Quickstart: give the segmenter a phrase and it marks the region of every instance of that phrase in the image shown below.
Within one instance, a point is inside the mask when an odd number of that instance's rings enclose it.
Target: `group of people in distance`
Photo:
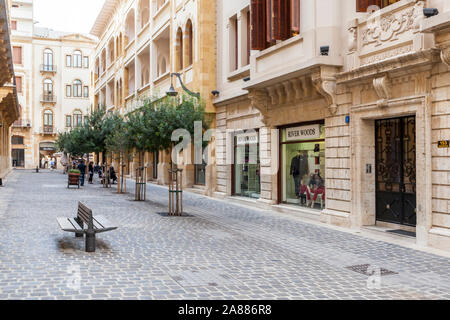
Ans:
[[[101,166],[98,164],[94,165],[93,161],[89,163],[87,167],[83,158],[78,160],[73,160],[72,167],[74,169],[78,169],[80,172],[80,186],[84,186],[85,179],[85,175],[88,174],[89,176],[88,183],[93,185],[94,174],[98,174],[98,178],[102,181],[107,178],[104,174],[105,166]],[[117,177],[114,167],[110,165],[109,170],[109,178],[112,182],[112,184],[115,184],[118,178]]]

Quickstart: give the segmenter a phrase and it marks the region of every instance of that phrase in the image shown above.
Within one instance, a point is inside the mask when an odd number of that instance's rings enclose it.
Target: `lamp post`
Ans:
[[[193,92],[186,87],[183,82],[181,78],[181,74],[179,73],[171,73],[171,85],[169,89],[170,90],[166,92],[167,96],[174,97],[175,97],[179,94],[178,93],[174,88],[173,81],[173,76],[176,76],[179,80],[182,87],[184,91],[188,93],[190,95],[198,99],[200,99],[200,93],[197,93]]]

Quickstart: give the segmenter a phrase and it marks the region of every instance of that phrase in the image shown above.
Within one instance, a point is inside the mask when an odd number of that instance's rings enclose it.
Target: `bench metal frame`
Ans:
[[[61,229],[68,232],[74,232],[76,237],[82,237],[86,234],[85,247],[86,252],[95,252],[96,246],[96,234],[114,230],[118,228],[112,225],[104,216],[92,216],[92,210],[87,207],[83,203],[79,202],[78,205],[77,218],[71,218],[63,217],[57,218],[58,223]]]

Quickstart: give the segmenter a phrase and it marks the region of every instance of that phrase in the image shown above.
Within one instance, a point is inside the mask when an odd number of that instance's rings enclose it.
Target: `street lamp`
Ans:
[[[184,84],[181,78],[181,74],[179,73],[171,73],[171,85],[168,91],[166,92],[167,96],[174,97],[175,97],[179,94],[178,93],[174,88],[173,81],[173,76],[176,76],[179,80],[182,87],[184,91],[188,93],[190,95],[198,99],[200,99],[200,93],[196,93],[189,90]]]

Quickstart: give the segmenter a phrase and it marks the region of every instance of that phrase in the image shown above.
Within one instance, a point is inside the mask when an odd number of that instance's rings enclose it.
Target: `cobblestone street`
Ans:
[[[7,178],[6,187],[0,189],[0,299],[450,299],[450,259],[300,221],[296,218],[258,209],[251,209],[185,192],[185,210],[190,217],[165,217],[158,214],[167,211],[168,193],[165,187],[148,185],[147,202],[135,202],[133,193],[118,195],[115,188],[105,189],[97,182],[79,189],[67,189],[67,177],[59,172],[44,172],[37,174],[30,171],[15,171]],[[96,253],[84,253],[84,240],[60,229],[55,217],[75,217],[78,201],[82,201],[97,214],[102,214],[119,226],[117,230],[98,235]],[[363,272],[376,266],[383,269],[379,278],[356,272],[347,267],[361,265]]]

